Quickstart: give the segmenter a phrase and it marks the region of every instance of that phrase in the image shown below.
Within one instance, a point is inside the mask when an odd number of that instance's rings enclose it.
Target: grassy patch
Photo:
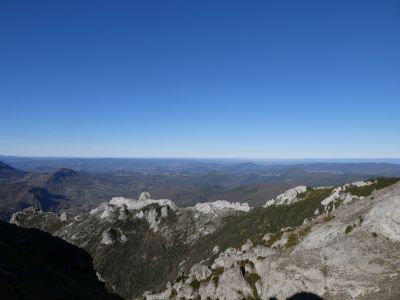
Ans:
[[[200,281],[200,284],[207,284],[211,279],[217,288],[218,286],[219,280],[219,276],[224,272],[224,268],[223,267],[219,267],[215,269],[212,269],[212,273],[206,278]]]
[[[190,284],[195,291],[198,291],[200,286],[200,282],[196,279],[192,280]]]
[[[245,277],[246,282],[249,284],[252,289],[253,295],[253,299],[260,299],[258,294],[257,289],[255,285],[258,280],[260,280],[260,276],[256,273],[248,273],[246,272],[244,277]]]
[[[328,222],[334,219],[336,217],[332,215],[327,215],[329,216],[325,216],[323,219],[323,222]]]
[[[253,235],[250,239],[254,246],[261,245],[261,246],[265,246],[266,243],[264,239],[263,238],[264,234],[262,233],[258,233],[260,234]]]
[[[178,282],[185,282],[188,277],[182,274],[178,276],[175,281]]]
[[[246,260],[242,260],[239,262],[239,266],[241,267],[245,267],[247,264],[250,265],[253,269],[254,267],[254,263],[248,259],[244,259]]]
[[[302,238],[308,234],[311,230],[311,226],[306,226],[299,231],[299,236]]]
[[[224,268],[223,267],[219,267],[217,268],[212,270],[212,275],[217,276],[221,275],[224,271]]]
[[[353,226],[352,225],[348,225],[345,229],[345,234],[349,234],[353,229]]]
[[[215,286],[217,289],[219,282],[219,276],[214,276],[212,279]]]
[[[177,293],[176,289],[174,288],[172,288],[170,296],[170,299],[174,299],[176,297]]]
[[[295,246],[298,242],[298,238],[296,234],[295,233],[291,233],[288,237],[287,242],[285,246],[287,247],[285,248],[289,248]]]
[[[268,247],[271,247],[275,242],[281,239],[283,233],[284,232],[280,231],[279,232],[271,234],[269,240],[264,244]]]

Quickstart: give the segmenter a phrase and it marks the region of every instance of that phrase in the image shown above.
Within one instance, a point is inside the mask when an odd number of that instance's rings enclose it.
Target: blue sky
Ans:
[[[396,1],[187,1],[34,1],[2,0],[0,6],[0,154],[54,156],[159,157],[291,158],[330,157],[400,157],[400,3]]]

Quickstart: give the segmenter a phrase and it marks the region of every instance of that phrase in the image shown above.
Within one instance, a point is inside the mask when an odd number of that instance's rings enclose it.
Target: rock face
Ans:
[[[326,210],[331,212],[320,215],[309,222],[296,228],[285,229],[279,234],[281,242],[277,239],[272,243],[268,243],[272,238],[269,234],[266,243],[255,245],[250,240],[239,249],[229,248],[220,254],[209,267],[200,263],[192,267],[186,279],[167,286],[161,294],[146,293],[147,299],[158,299],[171,296],[192,298],[199,294],[201,298],[222,299],[268,299],[272,296],[282,300],[300,291],[313,292],[327,299],[397,299],[400,295],[400,288],[396,282],[400,282],[400,245],[399,240],[400,226],[400,184],[399,183],[385,189],[373,192],[371,196],[363,198],[349,197],[353,200],[343,204],[343,200],[349,198],[345,187],[333,190],[330,196],[322,201]],[[362,187],[367,185],[357,183],[356,187]],[[332,209],[335,202],[338,208]]]
[[[112,231],[110,227],[102,232],[102,238],[100,243],[106,245],[110,245],[114,243],[112,235]]]
[[[176,205],[169,199],[162,199],[156,200],[150,199],[150,193],[144,192],[140,194],[139,200],[123,198],[124,197],[115,197],[110,200],[109,203],[104,203],[95,209],[91,210],[89,214],[98,216],[102,219],[112,219],[113,215],[118,211],[120,220],[125,220],[130,212],[136,212],[136,216],[137,218],[146,220],[150,227],[155,232],[159,230],[158,226],[160,223],[162,218],[166,218],[169,211],[176,211],[177,209]],[[160,211],[157,211],[158,207]]]
[[[60,220],[63,221],[67,221],[68,219],[68,214],[65,212],[63,212],[60,216]]]
[[[36,229],[26,229],[0,221],[0,287],[2,299],[109,299],[122,299],[118,296],[109,294],[103,284],[99,282],[92,264],[92,258],[83,250],[49,234]]]
[[[191,208],[178,208],[169,200],[154,200],[146,193],[137,200],[114,198],[108,203],[104,203],[89,214],[80,216],[73,220],[61,221],[51,214],[29,209],[13,216],[13,222],[26,227],[36,227],[48,231],[84,248],[93,255],[96,269],[110,291],[115,291],[125,298],[166,299],[266,299],[272,298],[285,299],[299,292],[311,292],[327,299],[398,299],[400,292],[399,282],[400,278],[400,184],[393,179],[379,179],[375,181],[350,184],[338,187],[316,188],[297,187],[275,198],[272,203],[262,208],[251,208],[246,205],[221,201],[196,205]]]
[[[238,203],[240,202],[232,203],[225,200],[218,200],[214,202],[199,203],[195,205],[194,209],[195,209],[201,213],[208,214],[213,214],[215,215],[221,213],[221,211],[228,210],[234,210],[238,211],[249,212],[250,208],[248,204],[246,203]]]
[[[374,206],[369,213],[365,216],[365,224],[371,228],[371,231],[378,233],[392,241],[400,241],[400,194],[392,191],[391,193],[387,193],[381,196],[383,201]]]
[[[296,200],[298,195],[306,192],[307,188],[306,186],[298,186],[293,188],[292,188],[283,193],[279,195],[275,198],[268,201],[266,203],[263,207],[267,207],[273,205],[288,205],[292,203]]]
[[[107,203],[103,203],[85,215],[78,216],[73,219],[60,217],[54,213],[44,212],[30,208],[17,213],[12,216],[11,222],[26,227],[35,227],[49,232],[85,249],[92,254],[98,274],[105,282],[110,291],[117,292],[125,298],[130,299],[141,295],[146,289],[163,288],[168,280],[174,280],[181,270],[187,270],[196,262],[212,255],[216,256],[219,251],[219,247],[210,243],[199,255],[197,251],[202,239],[212,235],[219,227],[224,217],[238,212],[242,213],[251,210],[247,204],[231,203],[224,201],[219,201],[191,208],[178,208],[170,199],[151,199],[149,193],[142,193],[137,200],[120,197],[114,197]]]

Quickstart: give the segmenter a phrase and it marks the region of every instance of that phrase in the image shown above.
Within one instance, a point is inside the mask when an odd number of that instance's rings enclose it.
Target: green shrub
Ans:
[[[196,279],[194,279],[190,284],[195,291],[199,291],[198,290],[200,286],[200,282]]]
[[[283,232],[279,231],[279,232],[272,234],[270,236],[269,240],[265,243],[267,247],[271,247],[276,241],[280,240],[280,239],[282,236]]]
[[[374,183],[369,185],[359,187],[352,185],[348,186],[345,191],[351,193],[352,195],[359,196],[367,196],[371,195],[374,190],[378,190],[394,184],[398,182],[400,178],[381,177],[376,179]]]
[[[311,226],[307,226],[305,227],[298,232],[299,237],[303,238],[305,236],[311,231]]]
[[[348,225],[345,230],[345,234],[348,234],[352,231],[353,227],[352,225]]]
[[[257,289],[255,285],[257,281],[261,279],[259,275],[256,273],[245,273],[245,279],[248,284],[249,284],[252,289],[253,295],[253,299],[260,299],[258,295]]]
[[[188,277],[182,274],[180,275],[176,278],[176,282],[182,282],[180,281],[185,282]]]
[[[224,268],[223,267],[219,267],[217,268],[212,270],[212,274],[216,276],[217,276],[221,275],[224,271]]]
[[[219,276],[214,276],[212,279],[215,286],[217,289],[219,282]]]
[[[177,293],[176,289],[174,288],[172,288],[170,296],[170,299],[174,299],[172,298],[176,297]]]
[[[323,222],[328,222],[334,219],[336,217],[332,215],[327,215],[329,216],[325,216],[323,219]]]
[[[253,235],[250,239],[254,246],[261,245],[261,246],[265,246],[265,240],[263,238],[264,234],[262,233],[258,233],[260,234]]]
[[[254,263],[248,259],[244,259],[246,260],[242,260],[239,262],[239,266],[241,267],[245,267],[247,264],[250,265],[253,269],[254,267]]]
[[[296,234],[292,233],[288,236],[288,237],[286,245],[286,248],[289,248],[296,245],[298,243],[298,239]]]
[[[200,286],[202,284],[206,284],[212,279],[216,287],[218,287],[219,277],[224,271],[225,269],[223,267],[219,267],[215,269],[212,269],[212,273],[206,278],[201,280],[200,282]]]

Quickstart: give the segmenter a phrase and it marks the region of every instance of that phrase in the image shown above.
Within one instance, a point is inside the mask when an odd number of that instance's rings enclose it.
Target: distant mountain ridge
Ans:
[[[342,160],[308,160],[253,160],[193,159],[166,159],[136,158],[88,158],[24,157],[0,156],[0,160],[18,169],[31,172],[51,172],[63,168],[67,168],[75,170],[79,172],[96,173],[136,172],[159,173],[165,172],[186,173],[196,173],[244,171],[244,172],[255,171],[269,171],[284,172],[291,168],[296,167],[308,170],[365,174],[375,175],[378,173],[387,176],[391,176],[400,175],[400,159],[390,159],[365,160],[354,159],[354,161]],[[382,174],[385,172],[397,172],[397,174]]]
[[[14,170],[12,167],[5,163],[0,161],[0,171],[7,170]]]
[[[127,196],[131,193],[128,187],[112,183],[100,178],[66,168],[62,168],[50,173],[32,173],[22,172],[5,166],[7,172],[0,173],[5,175],[0,178],[0,219],[9,220],[13,212],[31,206],[48,211],[53,211],[57,212],[66,210],[72,213],[87,211],[101,202],[107,200],[116,195]]]
[[[137,159],[26,159],[14,158],[13,162],[20,166],[32,165],[37,172],[20,171],[5,163],[0,163],[0,219],[8,220],[13,212],[26,207],[33,206],[49,211],[60,212],[68,211],[72,215],[89,211],[103,201],[107,201],[114,196],[130,197],[143,191],[148,191],[156,197],[166,197],[172,199],[180,206],[193,206],[197,203],[220,200],[247,202],[253,206],[260,206],[268,199],[272,198],[287,189],[298,185],[321,186],[337,185],[379,176],[400,176],[400,165],[381,163],[360,163],[350,164],[322,163],[304,164],[264,165],[252,162],[188,160],[169,159],[163,160]],[[98,173],[99,170],[107,170],[112,173]],[[94,174],[79,170],[94,170]],[[71,169],[71,165],[78,167],[78,170]],[[53,170],[54,166],[61,167]]]
[[[78,172],[71,169],[65,168],[61,168],[52,173],[49,177],[47,181],[48,183],[51,182],[58,182],[64,179],[65,178],[79,175],[79,173]]]
[[[21,176],[23,176],[26,172],[14,169],[14,168],[7,164],[1,161],[0,162],[0,180],[4,179],[13,178]]]

